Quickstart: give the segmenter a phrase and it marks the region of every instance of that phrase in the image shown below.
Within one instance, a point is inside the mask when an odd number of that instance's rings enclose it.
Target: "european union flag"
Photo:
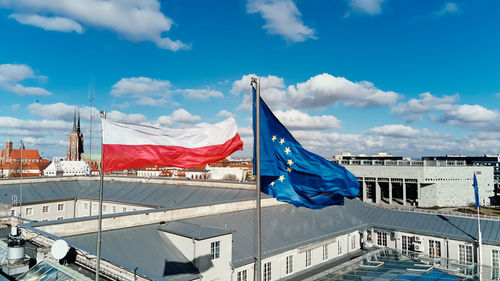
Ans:
[[[359,195],[359,183],[356,177],[343,167],[329,161],[324,158],[306,150],[301,145],[280,122],[274,115],[262,99],[260,99],[260,149],[261,191],[266,193],[282,201],[290,203],[298,207],[302,206],[315,209],[319,209],[331,205],[343,204],[344,197],[355,198]],[[254,105],[254,140],[256,126]],[[256,149],[254,144],[254,162],[256,158],[255,153]]]
[[[476,175],[474,172],[474,179],[473,183],[475,195],[475,199],[476,207],[479,207],[479,200],[478,189],[478,185]]]

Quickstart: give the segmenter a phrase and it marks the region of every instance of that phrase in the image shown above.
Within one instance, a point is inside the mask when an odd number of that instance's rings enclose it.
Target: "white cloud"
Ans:
[[[382,13],[382,5],[385,0],[348,0],[351,10],[360,13],[371,15],[376,15]]]
[[[26,79],[34,78],[37,79],[44,78],[40,76],[36,76],[34,72],[30,66],[22,64],[2,64],[0,67],[0,87],[10,92],[15,93],[19,95],[52,95],[49,91],[39,87],[26,87],[18,83]]]
[[[48,104],[32,103],[27,108],[30,114],[36,116],[46,119],[58,119],[68,121],[72,121],[74,117],[74,113],[80,113],[81,120],[90,120],[90,107],[78,107],[74,105],[70,105],[63,103]],[[93,120],[100,118],[100,111],[95,108],[92,108]]]
[[[500,93],[497,93],[496,92],[495,97],[500,98]]]
[[[285,89],[284,91],[285,86],[283,78],[271,75],[260,77],[260,91],[261,96],[271,108],[282,108],[284,104],[283,100],[286,94]],[[254,77],[256,78],[260,76],[253,74],[249,74],[247,75],[243,75],[241,79],[234,81],[232,86],[231,93],[236,94],[243,92],[244,96],[242,104],[237,108],[240,110],[251,110],[252,104],[253,104],[252,97],[252,88],[250,84],[251,78]]]
[[[330,115],[312,116],[294,109],[287,111],[275,111],[274,113],[279,120],[290,130],[312,130],[335,129],[340,129],[340,121],[335,117]]]
[[[435,13],[435,15],[439,17],[444,15],[458,13],[460,10],[457,4],[453,2],[448,2],[444,4],[444,5],[440,10]]]
[[[303,21],[302,21],[300,12],[292,0],[248,0],[247,5],[247,12],[251,14],[259,13],[266,22],[266,23],[263,27],[270,34],[277,34],[282,36],[285,40],[293,42],[301,42],[310,39],[316,39],[314,30],[304,25]]]
[[[433,111],[438,110],[446,111],[451,109],[452,107],[451,103],[458,101],[459,97],[458,94],[451,96],[444,96],[440,98],[434,96],[428,92],[420,94],[420,99],[412,99],[405,103],[401,103],[396,105],[391,108],[391,112],[397,115],[401,116],[408,122],[420,121],[423,117],[423,114],[429,113]]]
[[[203,89],[182,89],[184,90],[179,90],[179,91],[184,93],[185,96],[191,99],[206,100],[209,98],[213,97],[215,98],[219,98],[225,96],[220,92],[215,90]]]
[[[325,73],[312,77],[307,81],[302,83],[298,83],[294,86],[289,86],[287,90],[287,101],[292,105],[297,105],[303,108],[323,108],[341,101],[346,105],[352,107],[360,108],[391,105],[398,99],[399,95],[392,91],[383,91],[375,87],[372,83],[367,81],[357,82],[352,82],[343,77],[336,77]]]
[[[147,122],[147,118],[142,114],[127,114],[114,110],[111,111],[106,113],[106,118],[115,121],[123,122],[128,123],[142,123]]]
[[[8,17],[17,20],[20,24],[30,25],[41,28],[45,30],[57,31],[64,32],[75,32],[80,34],[84,32],[82,26],[73,20],[67,18],[59,17],[49,17],[41,16],[33,14],[12,14]]]
[[[193,115],[184,109],[179,109],[175,111],[170,115],[166,116],[160,116],[155,123],[159,126],[177,126],[179,122],[180,123],[186,124],[193,123],[200,121],[202,118],[198,116]]]
[[[108,29],[124,36],[132,41],[149,41],[153,42],[160,48],[176,51],[182,49],[186,49],[190,47],[179,40],[173,40],[163,34],[169,31],[173,24],[172,20],[164,15],[160,10],[160,2],[157,0],[144,0],[140,1],[122,0],[53,0],[49,1],[31,0],[1,0],[0,6],[12,9],[21,14],[26,12],[47,18],[43,15],[48,15],[56,17],[65,18],[79,25],[85,25]],[[41,21],[47,26],[47,20],[39,20],[37,26],[42,27]],[[26,24],[34,25],[32,20]]]
[[[146,77],[131,77],[129,78],[122,78],[112,86],[111,95],[118,97],[129,96],[135,99],[137,104],[144,105],[149,105],[153,106],[157,105],[161,105],[165,103],[167,99],[172,93],[170,81],[150,78]]]
[[[392,125],[386,125],[372,128],[367,131],[368,134],[387,136],[400,137],[414,137],[419,135],[419,130],[412,128],[411,127],[399,124],[394,124]]]
[[[471,105],[465,104],[461,105],[455,106],[451,109],[443,113],[442,119],[446,122],[451,121],[463,123],[471,123],[486,122],[488,123],[494,121],[494,122],[499,121],[500,114],[498,112],[487,109],[479,105]]]
[[[0,117],[0,128],[11,128],[37,130],[53,129],[60,130],[65,130],[72,127],[72,123],[59,120],[23,120],[11,117]]]
[[[222,110],[217,114],[218,118],[219,116],[227,118],[234,117],[236,116],[232,113],[226,110]]]

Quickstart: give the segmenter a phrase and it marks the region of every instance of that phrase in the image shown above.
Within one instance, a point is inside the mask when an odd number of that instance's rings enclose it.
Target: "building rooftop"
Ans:
[[[188,185],[166,184],[146,183],[136,182],[110,181],[104,181],[104,201],[122,202],[147,206],[158,208],[181,208],[214,204],[250,200],[254,199],[255,192],[251,190],[238,189],[234,188],[223,188],[205,187]],[[73,180],[70,178],[66,181],[30,182],[26,182],[22,183],[23,193],[22,203],[33,203],[76,198],[98,200],[99,190],[99,180]],[[0,186],[0,203],[7,204],[11,204],[12,195],[19,196],[20,184],[5,184]]]
[[[477,219],[384,209],[372,206],[357,200],[346,200],[344,206],[332,206],[319,210],[297,208],[291,205],[279,205],[262,209],[262,257],[265,258],[292,249],[304,247],[357,230],[361,231],[373,228],[389,231],[402,231],[410,233],[452,238],[467,241],[475,241],[477,237]],[[154,249],[172,246],[168,240],[158,234],[166,228],[195,237],[198,230],[217,229],[213,235],[231,232],[233,241],[232,252],[232,263],[235,267],[251,263],[254,255],[254,210],[241,211],[186,219],[165,225],[155,224],[103,232],[103,254],[120,265],[133,265],[149,276],[166,278],[158,261],[166,261],[165,252],[153,250]],[[500,245],[500,221],[482,220],[483,243]],[[68,237],[64,237],[71,243],[95,250],[95,233]],[[137,252],[133,249],[126,249],[135,255],[122,254],[124,245],[131,245],[147,240],[151,249]],[[188,274],[197,274],[194,269]],[[177,275],[181,279],[188,276]],[[178,265],[179,261],[175,261],[173,265]]]

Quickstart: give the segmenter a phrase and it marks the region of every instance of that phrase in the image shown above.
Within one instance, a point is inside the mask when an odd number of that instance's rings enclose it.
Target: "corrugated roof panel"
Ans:
[[[173,244],[167,239],[163,237],[157,229],[158,225],[150,225],[102,232],[102,257],[120,265],[125,266],[140,273],[158,280],[193,280],[201,276],[191,262],[187,260]],[[77,244],[95,251],[96,245],[96,233],[64,238],[72,244]]]

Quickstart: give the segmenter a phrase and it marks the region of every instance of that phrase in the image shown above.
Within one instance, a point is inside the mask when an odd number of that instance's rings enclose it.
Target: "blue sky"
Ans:
[[[38,148],[44,157],[64,156],[75,107],[81,112],[86,151],[89,151],[89,83],[94,85],[94,120],[98,110],[106,110],[110,119],[169,127],[185,127],[202,122],[213,123],[233,115],[237,120],[246,149],[234,156],[250,156],[252,144],[249,80],[252,75],[261,76],[263,97],[281,120],[305,147],[326,157],[343,152],[370,154],[384,152],[416,158],[424,155],[459,154],[478,155],[499,153],[500,123],[500,70],[500,41],[498,15],[499,1],[325,0],[170,1],[90,0],[0,0],[0,97],[0,141],[2,149],[10,129],[13,142],[25,141],[27,148]],[[99,122],[93,126],[93,145],[99,142]]]

